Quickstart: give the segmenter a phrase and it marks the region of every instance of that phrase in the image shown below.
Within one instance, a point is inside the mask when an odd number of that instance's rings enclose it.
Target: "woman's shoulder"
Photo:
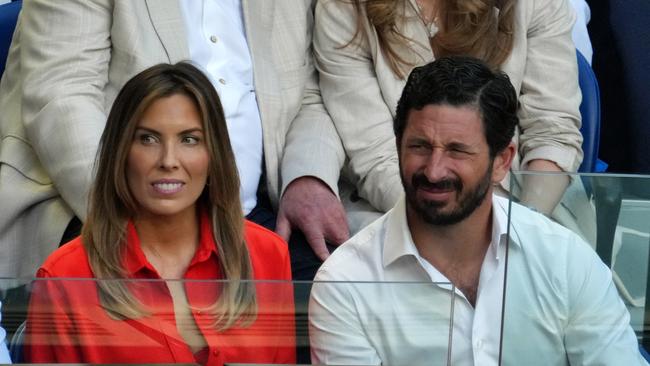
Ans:
[[[245,219],[245,238],[251,252],[255,251],[261,254],[273,255],[275,253],[279,255],[288,254],[288,245],[281,237],[274,232],[260,225]]]
[[[80,237],[78,237],[58,248],[52,253],[48,257],[39,269],[38,273],[38,277],[58,277],[81,278],[92,278],[93,275],[88,262],[88,257],[84,246]]]
[[[245,220],[245,237],[254,271],[256,279],[290,279],[291,275],[288,245],[281,237],[272,231],[252,222]]]

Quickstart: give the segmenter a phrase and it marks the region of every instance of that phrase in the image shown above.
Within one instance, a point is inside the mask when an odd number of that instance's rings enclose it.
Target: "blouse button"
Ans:
[[[213,36],[210,36],[210,41],[213,43],[217,43],[218,39],[215,35],[211,35]]]

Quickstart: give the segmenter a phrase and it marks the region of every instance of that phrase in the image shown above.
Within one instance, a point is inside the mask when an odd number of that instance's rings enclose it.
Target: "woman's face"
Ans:
[[[207,181],[208,173],[209,156],[200,115],[192,99],[182,94],[176,94],[155,101],[147,108],[137,126],[127,159],[126,176],[128,187],[138,205],[138,216],[167,216],[192,213]]]

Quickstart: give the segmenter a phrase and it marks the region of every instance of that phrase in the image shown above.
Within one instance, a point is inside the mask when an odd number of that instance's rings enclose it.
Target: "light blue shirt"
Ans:
[[[572,38],[576,47],[580,52],[588,61],[591,65],[593,53],[593,50],[589,35],[587,28],[587,25],[590,20],[591,12],[589,7],[585,0],[570,0],[571,4],[576,15],[576,20],[572,32]]]
[[[325,262],[316,276],[315,281],[356,281],[383,282],[379,284],[314,283],[311,295],[309,320],[313,362],[329,364],[363,364],[446,365],[449,359],[453,365],[497,365],[501,345],[504,365],[645,365],[629,322],[629,315],[614,286],[610,272],[590,247],[571,231],[524,207],[514,204],[508,222],[508,199],[493,196],[492,240],[481,267],[476,305],[473,309],[460,292],[444,283],[445,277],[420,256],[412,241],[406,218],[406,207],[404,198],[390,211],[337,249]],[[504,269],[507,269],[505,304],[502,308]]]
[[[5,343],[6,334],[5,330],[1,327],[0,328],[0,364],[11,364],[11,360]],[[1,302],[0,304],[0,311],[1,309]],[[1,312],[0,315],[1,317]]]
[[[250,213],[257,203],[257,190],[262,172],[263,156],[263,143],[261,118],[256,98],[253,74],[253,64],[246,36],[241,0],[185,0],[180,2],[187,33],[189,51],[192,62],[202,68],[212,82],[219,95],[226,119],[231,143],[235,157],[240,179],[240,196],[244,215]]]

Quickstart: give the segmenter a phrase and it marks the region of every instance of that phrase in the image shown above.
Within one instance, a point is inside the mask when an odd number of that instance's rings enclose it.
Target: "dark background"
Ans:
[[[650,174],[650,99],[650,33],[650,0],[587,0],[591,8],[591,20],[588,27],[594,50],[593,67],[600,85],[602,110],[600,157],[609,164],[608,172],[641,173]]]

